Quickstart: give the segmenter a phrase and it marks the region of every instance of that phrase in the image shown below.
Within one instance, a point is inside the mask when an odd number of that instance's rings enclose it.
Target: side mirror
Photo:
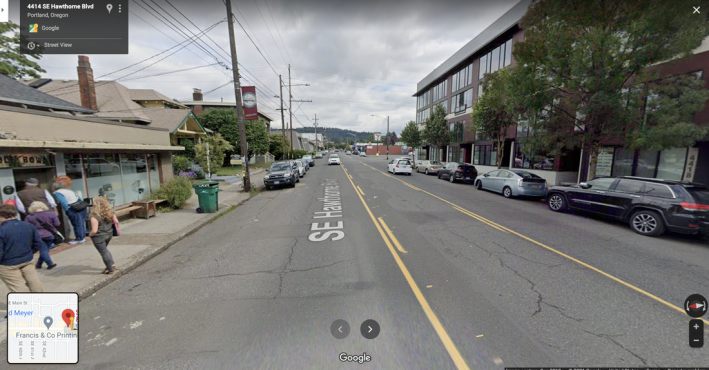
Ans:
[[[270,169],[267,168],[266,171],[267,173],[270,172]]]
[[[593,186],[585,182],[583,182],[579,184],[579,188],[580,187],[583,189],[588,189],[592,187]]]
[[[483,177],[488,177],[488,176],[487,172],[486,174],[483,174]]]

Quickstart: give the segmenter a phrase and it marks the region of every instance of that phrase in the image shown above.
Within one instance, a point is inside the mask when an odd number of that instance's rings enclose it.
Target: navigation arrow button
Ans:
[[[360,328],[360,331],[363,337],[367,339],[374,339],[379,335],[380,331],[380,327],[378,323],[374,319],[370,319],[363,322]]]
[[[349,335],[350,329],[349,323],[344,320],[340,319],[333,322],[330,328],[332,335],[337,339],[344,339]]]
[[[369,331],[367,332],[371,333],[373,329],[371,328],[373,327],[369,326]]]

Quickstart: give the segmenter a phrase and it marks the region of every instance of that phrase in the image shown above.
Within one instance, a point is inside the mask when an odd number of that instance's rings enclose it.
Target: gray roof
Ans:
[[[77,112],[84,113],[94,113],[94,112],[79,105],[74,104],[51,95],[47,94],[4,75],[0,75],[0,102],[7,102],[17,104],[24,104],[28,106],[48,108],[59,111]]]
[[[531,0],[522,0],[494,22],[449,58],[440,65],[417,84],[417,90],[414,96],[420,93],[436,80],[450,71],[463,61],[476,53],[494,39],[510,29],[518,23],[522,18],[531,4]]]

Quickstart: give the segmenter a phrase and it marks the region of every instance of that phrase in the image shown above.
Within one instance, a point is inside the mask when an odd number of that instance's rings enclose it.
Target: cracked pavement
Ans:
[[[120,369],[149,368],[181,369],[204,368],[275,369],[286,368],[361,368],[336,359],[339,353],[372,355],[370,367],[378,369],[455,369],[453,361],[342,169],[319,160],[295,188],[265,191],[81,302],[82,323],[79,367]],[[374,218],[382,217],[407,253],[398,256],[468,366],[475,369],[501,369],[505,367],[702,367],[707,357],[688,347],[686,329],[688,317],[599,273],[508,232],[502,232],[455,210],[452,206],[399,182],[405,181],[679,306],[689,293],[709,294],[709,245],[694,239],[669,235],[658,238],[640,237],[624,225],[581,214],[559,214],[548,211],[542,201],[508,199],[461,184],[451,184],[423,174],[388,177],[362,164],[386,171],[386,160],[345,156],[342,162],[362,191]],[[313,219],[314,212],[321,211],[324,179],[337,180],[343,201],[343,218]],[[343,221],[345,237],[337,241],[310,242],[311,224]],[[379,338],[366,340],[358,333],[361,322],[374,318],[382,327]],[[339,318],[350,322],[349,337],[338,341],[330,333],[330,324]],[[93,340],[98,334],[106,344],[115,337],[110,347]],[[142,320],[140,328],[131,329],[128,323]]]

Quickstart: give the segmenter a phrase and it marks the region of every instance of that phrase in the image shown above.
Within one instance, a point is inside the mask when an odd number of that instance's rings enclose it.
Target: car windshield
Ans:
[[[291,166],[287,163],[277,163],[272,165],[271,166],[270,171],[287,171],[289,170]]]
[[[399,163],[397,164],[404,165],[410,165],[410,162],[407,160],[401,160],[397,162]]]
[[[532,173],[524,171],[516,171],[515,174],[523,178],[528,179],[541,179],[542,177]]]
[[[304,159],[310,159],[313,157],[311,155],[307,155],[302,158]]]
[[[709,205],[709,189],[703,188],[687,188],[687,191],[692,195],[696,202]]]
[[[442,165],[442,163],[438,161],[430,161],[430,164],[433,165]]]
[[[332,154],[331,153],[330,158],[338,158],[340,157],[336,154]]]

